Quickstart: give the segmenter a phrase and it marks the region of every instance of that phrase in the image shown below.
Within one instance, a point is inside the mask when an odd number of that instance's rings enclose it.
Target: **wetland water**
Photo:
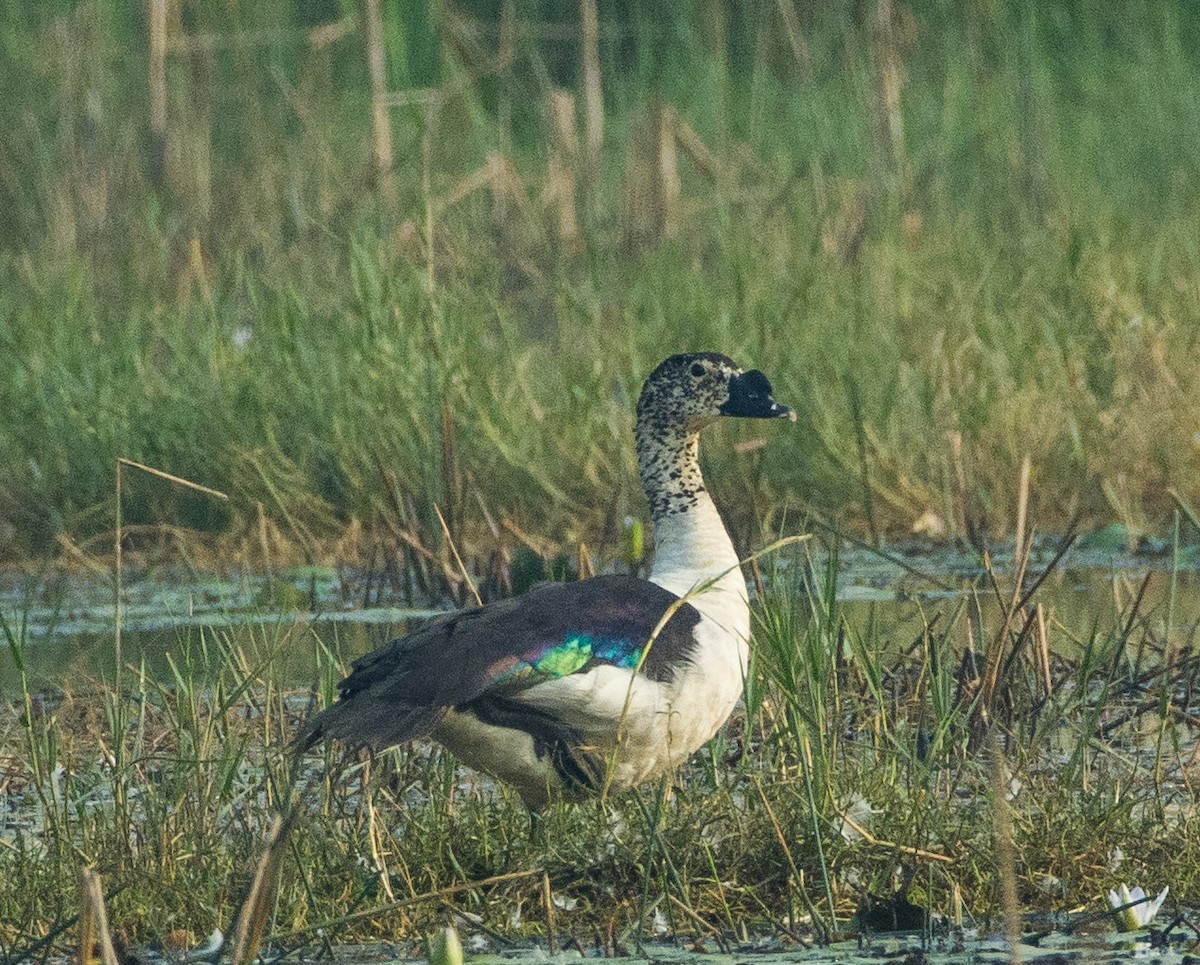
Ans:
[[[866,941],[842,941],[821,947],[780,949],[777,944],[751,943],[719,953],[704,943],[675,945],[665,942],[646,942],[638,953],[601,959],[612,965],[838,965],[876,965],[889,962],[898,965],[999,965],[1013,961],[1005,940],[997,935],[968,934],[923,940],[921,936],[908,934],[878,936]],[[1019,961],[1047,965],[1112,965],[1134,961],[1148,965],[1182,965],[1196,961],[1182,944],[1165,942],[1158,947],[1118,933],[1075,935],[1052,932],[1020,946]],[[548,953],[540,948],[512,947],[501,953],[467,954],[471,965],[568,965],[581,959],[579,951]],[[410,959],[413,953],[387,947],[339,949],[336,965],[364,965]]]
[[[298,685],[310,682],[317,641],[352,657],[402,633],[412,623],[444,611],[442,607],[407,607],[401,593],[382,587],[368,574],[311,566],[282,571],[270,577],[260,574],[200,575],[177,568],[125,572],[122,614],[122,660],[128,665],[144,661],[148,671],[168,670],[167,655],[204,644],[204,630],[226,630],[234,643],[251,635],[266,643],[287,636],[289,675]],[[1160,542],[1133,553],[1105,541],[1082,540],[1072,547],[1048,576],[1038,597],[1054,620],[1081,633],[1121,621],[1148,578],[1137,613],[1165,630],[1169,621],[1174,639],[1189,642],[1200,619],[1200,546],[1178,550]],[[873,623],[888,638],[918,633],[926,621],[954,612],[963,601],[975,598],[983,615],[997,608],[996,596],[977,553],[955,548],[903,545],[881,552],[860,548],[842,548],[837,555],[837,596],[850,627]],[[115,659],[113,587],[110,577],[57,575],[46,579],[0,574],[0,613],[12,629],[25,624],[27,670],[36,686],[109,676]],[[783,580],[797,564],[814,573],[807,585],[824,583],[829,554],[815,545],[782,563],[776,575]],[[1027,582],[1050,564],[1058,543],[1047,537],[1038,543],[1028,566]],[[999,547],[990,560],[1003,586],[1011,586],[1012,547]],[[0,689],[14,684],[16,668],[8,649],[0,649]]]

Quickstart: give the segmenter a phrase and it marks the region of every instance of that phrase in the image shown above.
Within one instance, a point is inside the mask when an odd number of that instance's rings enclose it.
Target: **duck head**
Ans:
[[[638,424],[658,422],[682,425],[690,435],[721,417],[762,418],[796,418],[791,409],[773,400],[771,383],[760,370],[743,371],[731,358],[721,354],[704,352],[673,355],[663,361],[646,379],[637,406]]]

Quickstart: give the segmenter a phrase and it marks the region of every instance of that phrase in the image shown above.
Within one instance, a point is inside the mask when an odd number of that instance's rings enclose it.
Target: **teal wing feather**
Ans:
[[[311,721],[299,739],[307,746],[329,735],[381,747],[427,733],[448,709],[471,703],[485,694],[510,695],[536,683],[581,672],[602,664],[631,669],[660,682],[672,679],[679,666],[689,660],[695,645],[694,630],[700,619],[697,609],[662,587],[630,576],[607,575],[573,583],[542,585],[521,597],[439,617],[409,636],[393,641],[359,659],[340,685],[340,699]]]

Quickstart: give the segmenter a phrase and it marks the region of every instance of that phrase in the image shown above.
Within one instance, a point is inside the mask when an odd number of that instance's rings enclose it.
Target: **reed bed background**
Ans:
[[[231,493],[228,505],[146,481],[125,493],[130,551],[267,565],[316,558],[439,568],[446,561],[436,502],[456,539],[480,565],[519,542],[613,544],[615,520],[642,512],[628,431],[639,381],[663,354],[685,348],[718,348],[767,371],[802,419],[763,449],[711,461],[711,476],[740,538],[813,510],[862,536],[1005,534],[1024,456],[1033,461],[1033,515],[1051,530],[1122,523],[1132,541],[1165,528],[1175,507],[1197,500],[1196,342],[1200,15],[1190,4],[1020,3],[703,4],[666,12],[635,4],[195,3],[153,0],[145,6],[63,2],[0,9],[4,96],[0,119],[0,560],[86,560],[109,551],[115,459],[130,458]]]

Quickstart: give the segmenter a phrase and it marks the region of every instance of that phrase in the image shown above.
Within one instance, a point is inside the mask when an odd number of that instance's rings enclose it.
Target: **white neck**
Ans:
[[[655,557],[650,579],[680,596],[711,581],[723,591],[735,591],[744,599],[746,591],[736,552],[714,504],[706,492],[702,492],[685,511],[662,515],[654,520]]]
[[[741,654],[744,676],[745,648],[750,636],[750,614],[746,583],[731,541],[712,501],[706,492],[702,492],[697,500],[684,512],[656,518],[654,527],[655,555],[650,580],[683,598],[721,631],[723,640],[733,640]]]
[[[732,542],[702,480],[698,456],[698,431],[676,426],[659,427],[646,420],[638,425],[638,449],[640,470],[654,525],[655,558],[650,580],[680,596],[698,591],[688,601],[742,638],[749,635],[749,616],[746,586]]]

